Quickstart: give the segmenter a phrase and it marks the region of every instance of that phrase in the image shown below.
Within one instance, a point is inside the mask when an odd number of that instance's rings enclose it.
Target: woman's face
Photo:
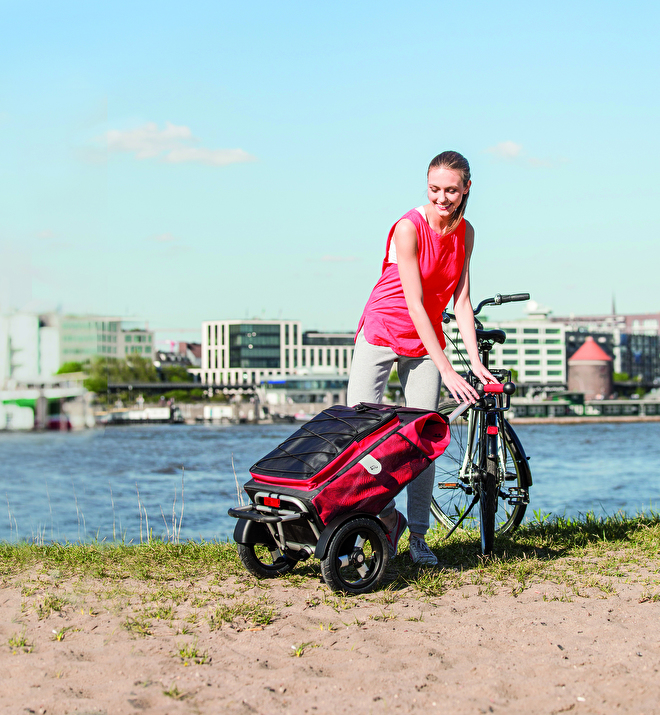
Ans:
[[[445,168],[434,168],[429,171],[428,178],[428,198],[440,218],[448,219],[460,205],[464,195],[468,193],[471,185],[471,181],[464,185],[460,174],[456,171]]]

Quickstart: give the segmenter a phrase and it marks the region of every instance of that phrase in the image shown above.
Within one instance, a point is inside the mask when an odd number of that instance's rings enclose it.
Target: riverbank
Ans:
[[[288,576],[264,582],[246,574],[231,543],[146,544],[135,546],[72,545],[58,546],[1,545],[0,664],[4,675],[0,689],[3,713],[218,713],[413,713],[417,712],[488,713],[654,713],[660,696],[660,584],[658,550],[660,517],[544,520],[523,527],[514,539],[497,542],[495,560],[479,559],[475,533],[463,532],[444,543],[436,532],[431,543],[442,562],[439,569],[417,570],[409,565],[406,544],[389,570],[387,587],[359,598],[332,594],[320,581],[317,561],[298,567]]]
[[[552,425],[563,424],[571,425],[578,424],[593,424],[620,423],[643,423],[660,422],[660,415],[646,416],[631,415],[629,416],[614,416],[610,415],[594,416],[575,416],[553,417],[512,417],[507,414],[507,419],[513,424],[554,424]]]

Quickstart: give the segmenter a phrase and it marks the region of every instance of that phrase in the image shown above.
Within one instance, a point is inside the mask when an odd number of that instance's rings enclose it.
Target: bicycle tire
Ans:
[[[494,546],[495,530],[495,519],[496,515],[498,498],[497,489],[497,463],[495,459],[486,459],[486,470],[479,482],[480,497],[478,502],[479,506],[480,536],[482,555],[487,556],[491,554]]]
[[[460,477],[459,473],[464,459],[467,439],[467,418],[460,417],[450,425],[451,441],[445,453],[435,461],[436,475],[430,508],[432,515],[440,525],[448,529],[452,528],[470,504],[473,496],[469,491],[469,480]],[[525,490],[531,482],[530,470],[525,456],[520,453],[514,430],[506,420],[502,420],[502,432],[504,439],[505,464],[500,466],[498,457],[498,471],[509,473],[503,487],[513,486]],[[510,506],[505,499],[499,499],[495,516],[495,534],[500,535],[513,533],[523,520],[527,505],[519,503]],[[478,518],[471,513],[461,526],[465,528],[478,528]],[[449,415],[457,405],[452,402],[441,405],[439,409],[440,414]],[[477,468],[479,445],[477,440],[473,446],[474,467]],[[442,485],[455,484],[455,489]]]

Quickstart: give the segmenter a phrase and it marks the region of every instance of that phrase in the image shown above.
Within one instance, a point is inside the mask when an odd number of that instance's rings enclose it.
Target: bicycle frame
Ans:
[[[516,389],[510,381],[512,372],[502,369],[491,369],[489,362],[490,353],[495,343],[503,343],[507,337],[502,330],[485,330],[476,316],[483,306],[528,299],[528,294],[498,296],[482,301],[474,312],[477,343],[481,362],[498,380],[497,384],[483,385],[469,370],[465,378],[480,393],[480,399],[472,404],[463,403],[448,416],[451,423],[467,410],[465,417],[467,424],[463,442],[464,452],[458,455],[454,480],[438,482],[440,490],[458,490],[473,498],[470,504],[465,503],[457,514],[457,522],[449,517],[453,524],[447,537],[465,520],[475,505],[479,503],[479,515],[483,554],[490,554],[495,531],[501,527],[508,531],[517,525],[515,514],[522,515],[529,500],[528,490],[531,485],[531,478],[522,447],[510,426],[501,415],[510,407],[510,396]],[[496,523],[497,503],[500,498],[514,508],[514,520]],[[447,313],[443,322],[448,322],[453,316]],[[509,486],[506,482],[515,480],[518,484]],[[448,514],[435,503],[436,510]],[[520,463],[523,458],[525,463],[523,468]]]

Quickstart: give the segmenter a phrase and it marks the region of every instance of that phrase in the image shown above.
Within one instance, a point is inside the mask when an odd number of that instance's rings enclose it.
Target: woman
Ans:
[[[497,382],[481,363],[478,353],[469,288],[469,263],[474,241],[474,228],[463,218],[471,185],[469,163],[458,152],[448,151],[436,156],[429,165],[427,176],[429,203],[405,214],[390,230],[381,276],[370,296],[358,326],[355,349],[348,388],[348,405],[364,402],[381,403],[393,362],[398,361],[397,371],[408,407],[437,410],[442,382],[457,401],[474,402],[478,397],[476,391],[455,371],[444,353],[445,340],[442,328],[442,313],[452,296],[457,323],[470,361],[472,371],[483,383]],[[436,565],[438,560],[425,542],[434,478],[434,464],[407,486],[408,497],[407,508],[410,533],[410,554],[413,562],[423,565]],[[379,516],[387,527],[390,556],[396,555],[398,540],[408,524],[392,501]]]

